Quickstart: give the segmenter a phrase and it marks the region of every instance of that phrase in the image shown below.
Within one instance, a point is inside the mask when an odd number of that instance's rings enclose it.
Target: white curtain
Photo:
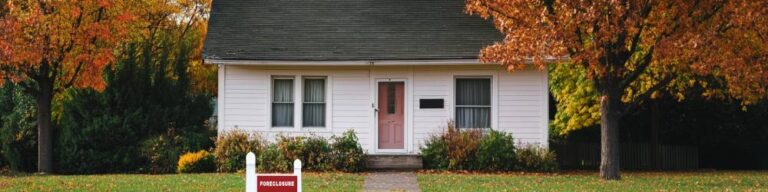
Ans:
[[[303,115],[303,127],[320,127],[325,126],[325,79],[304,79],[304,92]]]
[[[292,127],[294,119],[293,115],[294,110],[293,95],[293,79],[273,79],[273,92],[272,115],[272,126],[277,127]]]
[[[459,128],[490,128],[491,92],[490,79],[456,79],[456,126]]]

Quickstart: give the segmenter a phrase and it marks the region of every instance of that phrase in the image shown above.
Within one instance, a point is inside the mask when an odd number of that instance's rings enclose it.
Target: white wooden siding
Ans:
[[[547,81],[545,73],[535,70],[524,70],[515,72],[511,74],[499,75],[499,129],[512,133],[514,138],[520,142],[547,145],[548,130],[547,126],[548,114],[547,112],[548,108]]]
[[[383,79],[401,79],[406,81],[406,111],[406,145],[405,153],[417,153],[424,140],[444,129],[454,115],[454,85],[456,77],[469,76],[482,76],[492,78],[492,128],[512,133],[518,142],[546,145],[548,135],[547,123],[548,119],[546,72],[531,70],[519,71],[511,74],[494,65],[450,66],[396,66],[374,67],[306,67],[255,66],[223,65],[219,71],[219,131],[227,131],[235,128],[258,133],[264,138],[273,141],[277,135],[295,136],[300,135],[314,135],[328,137],[342,134],[345,130],[354,129],[357,133],[363,147],[368,153],[386,153],[376,149],[375,117],[374,113],[376,82]],[[272,76],[295,76],[299,88],[302,76],[326,76],[328,81],[327,114],[327,128],[300,128],[300,100],[295,100],[296,109],[295,116],[297,126],[293,128],[271,128],[270,123],[270,88]],[[444,109],[418,109],[420,99],[444,99]],[[298,87],[294,94],[302,94]]]

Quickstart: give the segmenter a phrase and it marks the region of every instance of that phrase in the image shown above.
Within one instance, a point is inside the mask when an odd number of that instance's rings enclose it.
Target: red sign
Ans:
[[[298,185],[297,180],[297,176],[293,175],[257,175],[257,192],[295,192],[298,190],[297,185]]]

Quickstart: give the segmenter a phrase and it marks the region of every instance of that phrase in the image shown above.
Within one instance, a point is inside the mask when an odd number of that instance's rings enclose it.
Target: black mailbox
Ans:
[[[440,109],[444,108],[444,99],[420,99],[419,105],[421,109]]]

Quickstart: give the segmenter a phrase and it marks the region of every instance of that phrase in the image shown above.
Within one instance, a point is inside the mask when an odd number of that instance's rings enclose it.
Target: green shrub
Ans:
[[[477,129],[460,130],[455,127],[453,123],[448,123],[446,131],[439,135],[435,135],[431,137],[425,143],[425,145],[422,149],[422,158],[423,162],[427,168],[437,169],[460,170],[470,170],[479,167],[475,164],[477,150],[480,140],[482,137],[482,131]]]
[[[330,152],[330,147],[326,139],[317,136],[309,137],[293,137],[279,136],[276,146],[284,156],[286,161],[291,163],[296,159],[302,160],[303,169],[320,171],[329,170],[331,167],[328,161],[328,155]]]
[[[301,160],[303,165],[303,169],[312,170],[323,171],[330,170],[334,167],[330,163],[329,155],[332,151],[328,142],[325,138],[313,136],[305,139],[303,145],[301,155]],[[293,160],[288,161],[293,163]]]
[[[179,138],[170,138],[164,135],[162,135],[157,137],[150,139],[144,142],[142,152],[143,155],[148,161],[147,171],[154,173],[170,173],[175,171],[178,160],[179,155],[182,153],[175,142]]]
[[[447,145],[446,141],[442,135],[432,135],[425,141],[425,145],[421,149],[421,156],[424,167],[430,169],[447,169],[448,167]]]
[[[223,133],[219,136],[216,142],[216,146],[213,152],[216,160],[216,164],[218,168],[218,171],[225,172],[234,172],[245,169],[245,157],[248,152],[253,152],[258,156],[262,154],[264,144],[261,138],[257,135],[252,135],[240,130],[236,130]]]
[[[516,151],[518,160],[517,169],[525,171],[540,172],[553,172],[558,170],[558,165],[556,159],[555,153],[545,148],[540,147],[535,145],[529,145],[524,147],[520,148]]]
[[[126,158],[123,163],[142,167],[138,170],[141,172],[160,173],[170,173],[178,171],[177,164],[179,160],[179,156],[186,152],[203,150],[201,146],[193,144],[197,142],[206,142],[185,134],[186,135],[167,136],[169,135],[160,135],[146,140],[141,144],[140,153],[143,160],[137,160],[130,158]],[[104,172],[105,170],[108,172],[119,170],[114,168],[88,168],[86,163],[85,168],[74,172],[91,172],[87,170],[93,170],[97,172]],[[128,151],[123,153],[115,153],[112,157],[119,157],[119,154],[130,155],[135,152]],[[125,149],[134,150],[130,146]],[[101,155],[106,153],[97,153]],[[127,171],[132,171],[131,169],[127,169]],[[113,162],[113,160],[108,161],[109,162]]]
[[[283,173],[291,171],[293,161],[288,159],[278,148],[276,144],[271,144],[266,147],[258,157],[257,170],[260,172],[272,173],[277,172]]]
[[[333,136],[332,138],[333,142],[331,146],[330,160],[335,170],[350,172],[355,172],[364,170],[365,160],[365,154],[363,150],[358,141],[358,139],[354,131],[355,130],[348,130],[340,137]]]
[[[456,128],[452,122],[449,122],[446,130],[439,134],[431,136],[425,143],[421,150],[421,155],[424,166],[429,169],[466,170],[501,171],[508,171],[515,168],[516,160],[516,155],[514,139],[511,134],[506,133],[493,130],[489,130],[484,134],[486,130],[478,129],[472,129],[460,130]]]
[[[346,132],[340,137],[332,136],[333,144],[329,144],[329,140],[318,136],[304,137],[300,136],[298,137],[278,136],[275,143],[266,145],[260,139],[249,139],[248,135],[241,131],[235,131],[224,133],[220,136],[214,151],[215,158],[220,171],[235,171],[244,169],[245,155],[248,151],[254,152],[257,157],[257,170],[260,172],[291,172],[293,167],[294,160],[299,159],[302,163],[303,169],[307,170],[320,171],[336,170],[352,172],[357,171],[361,171],[364,167],[365,155],[354,132],[350,130]]]
[[[482,132],[477,129],[470,129],[465,131],[461,131],[455,128],[449,128],[449,133],[445,135],[446,141],[446,147],[448,154],[448,169],[457,170],[462,170],[471,169],[478,166],[472,164],[475,160],[477,149],[479,142],[482,137]]]
[[[507,133],[492,130],[481,139],[478,148],[476,160],[476,169],[490,171],[504,171],[513,170],[516,160],[514,141],[513,137]]]
[[[210,172],[215,171],[216,167],[214,157],[213,155],[204,150],[200,150],[200,151],[192,153],[192,152],[187,153],[181,156],[178,161],[177,170],[180,173],[195,173]]]
[[[276,143],[275,143],[277,148],[282,155],[287,159],[285,160],[290,160],[301,159],[301,158],[305,137],[291,137],[280,135],[277,139]]]

